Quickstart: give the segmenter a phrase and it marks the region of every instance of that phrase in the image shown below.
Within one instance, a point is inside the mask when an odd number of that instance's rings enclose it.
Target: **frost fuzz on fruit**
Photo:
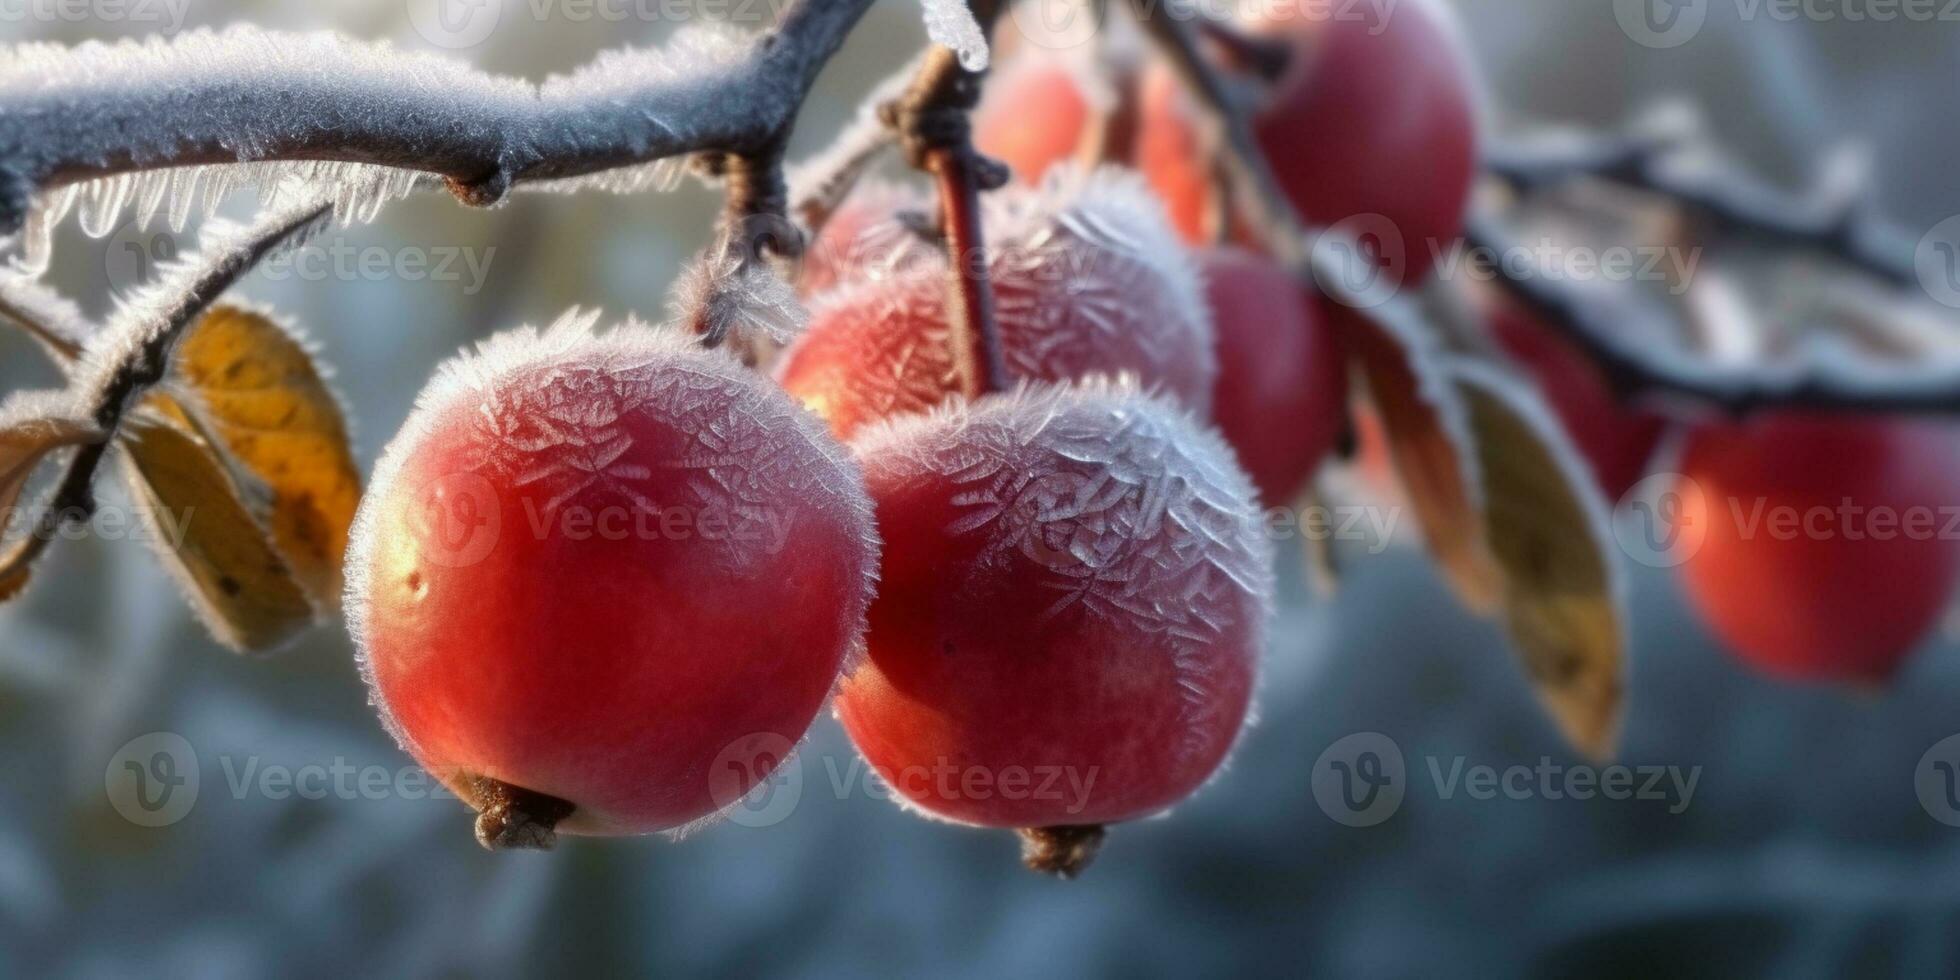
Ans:
[[[443,364],[419,397],[404,427],[383,451],[353,525],[347,562],[345,609],[361,672],[384,723],[404,749],[421,756],[381,695],[370,650],[370,596],[380,551],[389,544],[378,534],[381,504],[399,484],[401,472],[441,424],[466,415],[471,421],[480,472],[497,482],[549,490],[548,509],[600,484],[637,506],[659,508],[634,488],[651,474],[644,466],[621,462],[632,442],[615,424],[630,412],[654,412],[696,436],[692,454],[670,464],[689,473],[688,484],[701,499],[743,508],[794,499],[797,506],[857,531],[862,548],[861,584],[848,612],[852,626],[846,667],[862,655],[866,611],[874,593],[879,540],[856,462],[817,419],[724,352],[703,350],[692,336],[629,319],[610,331],[594,334],[599,312],[572,309],[543,331],[527,326],[503,332]],[[753,547],[729,538],[722,558],[739,570]],[[791,443],[808,452],[771,452],[769,446]]]
[[[1215,335],[1195,263],[1138,177],[1123,170],[1057,167],[1039,187],[1008,188],[988,197],[989,260],[1004,356],[1013,377],[1061,383],[1096,374],[1128,373],[1201,413],[1207,411],[1218,372]],[[959,388],[946,314],[947,258],[935,253],[915,254],[900,250],[892,278],[856,275],[813,300],[811,328],[784,354],[780,376],[786,388],[849,436],[863,421],[932,408]]]
[[[1254,689],[1274,597],[1273,550],[1264,530],[1255,490],[1221,436],[1168,399],[1144,397],[1131,382],[1093,379],[1073,386],[1032,386],[970,404],[961,400],[927,413],[896,418],[868,429],[852,443],[875,487],[946,483],[956,514],[948,537],[981,539],[980,551],[967,574],[994,579],[1023,575],[1031,561],[1054,596],[1041,618],[1082,615],[1120,635],[1139,637],[1171,656],[1179,723],[1177,744],[1137,750],[1168,752],[1166,776],[1175,793],[1113,786],[1110,791],[1156,800],[1145,811],[1116,817],[1126,819],[1162,811],[1218,771],[1249,719],[1251,696],[1225,695],[1215,685],[1220,669],[1247,674],[1225,688]],[[929,807],[931,800],[909,800],[911,808]]]

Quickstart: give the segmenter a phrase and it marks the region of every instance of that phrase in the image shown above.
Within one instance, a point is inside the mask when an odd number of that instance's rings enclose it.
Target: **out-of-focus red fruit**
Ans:
[[[1886,681],[1941,614],[1960,574],[1960,559],[1946,527],[1953,506],[1960,503],[1960,458],[1952,432],[1929,423],[1888,419],[1782,414],[1739,423],[1711,425],[1692,434],[1681,469],[1689,481],[1676,496],[1680,511],[1671,516],[1688,594],[1721,639],[1740,657],[1767,672],[1794,679],[1852,682]]]
[[[593,337],[590,319],[569,316],[550,332],[511,331],[443,367],[382,457],[357,519],[348,564],[348,617],[373,697],[392,733],[437,779],[485,812],[477,827],[486,844],[545,843],[555,814],[501,812],[492,781],[573,807],[557,828],[574,834],[637,834],[685,827],[732,804],[780,763],[826,699],[847,654],[859,646],[878,553],[870,506],[854,462],[812,416],[726,355],[701,351],[685,336],[632,325]]]
[[[805,251],[797,279],[797,290],[807,297],[815,295],[847,281],[888,279],[901,274],[915,262],[933,257],[938,250],[906,216],[925,221],[933,220],[934,204],[914,189],[891,183],[865,179],[828,219]]]
[[[1509,301],[1494,299],[1489,303],[1488,322],[1494,338],[1537,383],[1551,406],[1585,458],[1609,501],[1618,501],[1641,480],[1666,429],[1666,420],[1657,414],[1626,405],[1617,398],[1601,370],[1577,348]]]
[[[1255,135],[1292,203],[1312,226],[1339,227],[1379,254],[1379,261],[1397,283],[1418,281],[1458,233],[1474,176],[1477,154],[1476,111],[1470,65],[1450,14],[1429,0],[1408,0],[1385,14],[1312,0],[1267,5],[1252,29],[1293,41],[1293,57],[1255,120]],[[1164,64],[1152,65],[1144,84],[1137,158],[1189,241],[1210,236],[1213,183],[1188,103]]]
[[[1091,92],[1092,80],[1076,62],[1056,53],[1030,52],[1008,61],[988,82],[982,101],[973,114],[973,138],[976,149],[1009,165],[1021,181],[1038,182],[1052,166],[1077,159],[1091,135],[1090,130],[1099,107]]]
[[[1213,419],[1234,448],[1269,506],[1284,506],[1294,497],[1342,435],[1347,403],[1346,368],[1333,334],[1316,305],[1285,270],[1271,260],[1241,249],[1226,247],[1204,251],[1199,257],[1218,341],[1219,376],[1213,399]]]
[[[1162,389],[1198,411],[1207,411],[1217,373],[1214,334],[1194,264],[1139,180],[1123,172],[1057,173],[1040,188],[1010,188],[990,196],[985,219],[1000,338],[1011,377],[1033,381],[1068,381],[1092,375],[1131,374],[1151,390]],[[781,385],[847,437],[866,422],[930,408],[960,389],[946,313],[949,277],[944,257],[933,256],[909,263],[893,278],[856,281],[816,298],[808,330],[786,351],[778,368]]]
[[[1195,791],[1222,764],[1248,714],[1272,589],[1271,556],[1252,487],[1218,434],[1197,427],[1183,409],[1115,385],[1092,384],[985,398],[871,428],[855,442],[886,542],[865,661],[841,684],[835,710],[858,748],[905,803],[942,819],[987,827],[1074,827],[1134,819],[1162,811]]]

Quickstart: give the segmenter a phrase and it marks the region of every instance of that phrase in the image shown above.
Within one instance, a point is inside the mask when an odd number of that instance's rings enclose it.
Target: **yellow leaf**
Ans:
[[[118,436],[124,453],[126,479],[141,516],[157,536],[159,553],[180,579],[194,607],[218,641],[240,651],[265,651],[289,639],[314,621],[315,609],[265,531],[266,503],[264,492],[228,466],[187,415],[170,401],[153,396],[144,408],[125,420]]]
[[[84,422],[70,418],[48,417],[22,420],[0,429],[0,527],[15,520],[14,509],[32,474],[47,457],[58,450],[97,439],[96,429]],[[18,596],[28,582],[30,565],[41,549],[42,540],[30,538],[19,542],[0,557],[0,603]]]
[[[1609,758],[1616,748],[1622,709],[1625,640],[1617,593],[1606,507],[1588,473],[1547,410],[1533,400],[1524,383],[1483,367],[1465,364],[1452,371],[1467,408],[1479,456],[1488,549],[1504,573],[1503,613],[1530,678],[1566,737],[1589,757]]]
[[[350,526],[360,498],[360,479],[340,407],[305,347],[275,321],[259,312],[224,306],[213,308],[186,334],[174,357],[175,384],[214,442],[271,491],[271,529],[275,547],[315,605],[328,612],[337,608],[341,593],[342,562]]]
[[[1452,433],[1450,425],[1463,422],[1464,410],[1453,388],[1437,374],[1439,355],[1429,353],[1419,337],[1405,336],[1392,325],[1332,304],[1344,342],[1361,370],[1388,439],[1390,456],[1422,530],[1428,547],[1460,602],[1480,615],[1494,613],[1502,600],[1502,578],[1486,548],[1463,445],[1466,434]]]

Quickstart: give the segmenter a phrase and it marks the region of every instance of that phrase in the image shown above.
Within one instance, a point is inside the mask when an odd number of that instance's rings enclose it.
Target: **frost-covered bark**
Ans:
[[[797,0],[773,31],[750,40],[711,30],[660,49],[608,53],[578,71],[537,83],[483,73],[453,61],[326,34],[287,34],[242,27],[157,40],[63,47],[31,43],[0,53],[0,237],[20,231],[34,207],[58,207],[61,187],[153,170],[270,161],[342,165],[309,173],[313,179],[360,185],[359,201],[404,189],[398,180],[375,189],[377,167],[442,177],[461,198],[491,204],[518,183],[577,178],[704,150],[743,154],[767,152],[785,136],[814,78],[872,0]],[[93,190],[99,211],[135,198],[151,207],[165,195],[180,202],[195,190],[174,177],[164,181],[111,181]]]

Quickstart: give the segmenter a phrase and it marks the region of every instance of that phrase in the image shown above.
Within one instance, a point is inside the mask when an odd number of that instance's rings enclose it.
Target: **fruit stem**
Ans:
[[[1080,875],[1095,859],[1106,836],[1106,829],[1102,824],[1065,825],[1017,830],[1022,840],[1022,861],[1027,868],[1068,881]]]
[[[978,194],[981,185],[974,172],[975,154],[963,147],[932,150],[926,163],[937,179],[942,206],[948,257],[956,303],[952,315],[954,353],[968,398],[1004,391],[1011,384],[1003,356],[995,311],[995,301],[985,248]]]
[[[489,777],[474,776],[469,778],[468,784],[479,813],[475,823],[477,841],[487,850],[527,849],[549,850],[556,842],[555,827],[575,811],[575,805],[562,799],[509,784]]]

